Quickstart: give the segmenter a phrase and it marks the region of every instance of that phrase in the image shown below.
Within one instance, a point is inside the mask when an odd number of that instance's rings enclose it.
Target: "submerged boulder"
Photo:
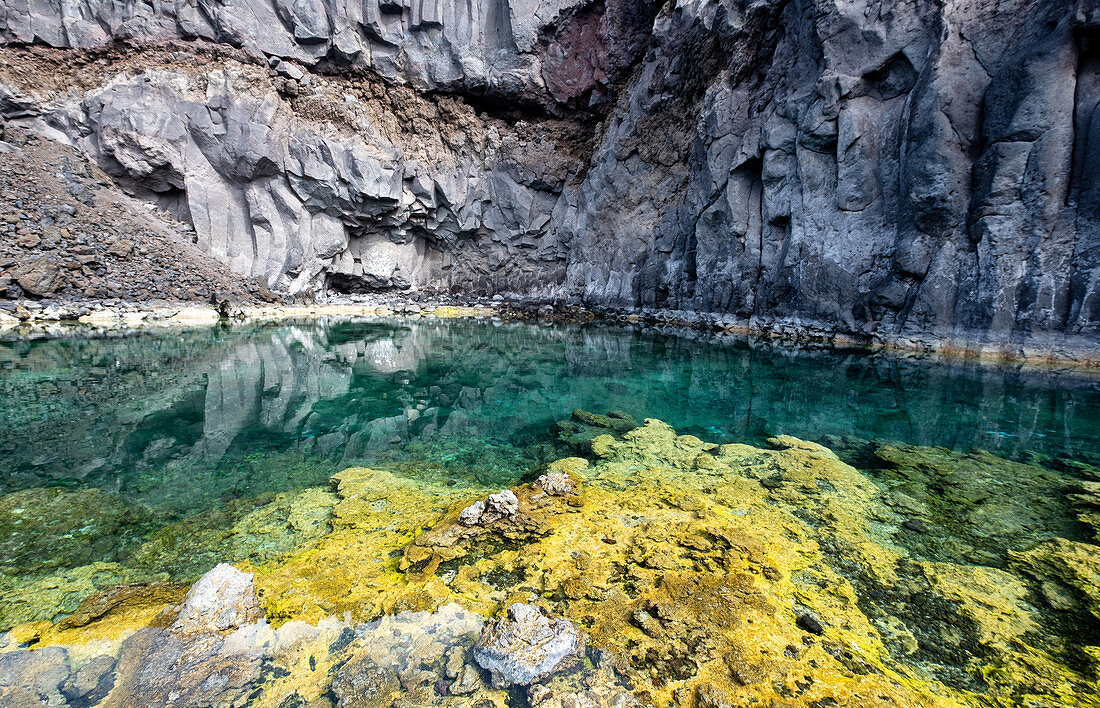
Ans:
[[[400,687],[393,673],[384,669],[367,656],[360,656],[350,660],[339,669],[333,679],[331,689],[337,700],[337,708],[378,708],[391,704],[395,693],[399,693]]]
[[[580,657],[584,648],[584,639],[571,622],[562,618],[550,619],[538,606],[516,602],[509,607],[507,616],[486,627],[474,651],[475,662],[490,672],[494,686],[499,687],[530,684],[545,678],[560,668],[565,668],[569,660]]]
[[[0,654],[0,705],[11,706],[44,706],[67,705],[60,686],[70,677],[70,659],[67,651],[61,647],[47,647],[31,651],[21,649]]]

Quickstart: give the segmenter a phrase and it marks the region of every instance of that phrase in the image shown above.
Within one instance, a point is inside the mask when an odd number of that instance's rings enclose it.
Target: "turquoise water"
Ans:
[[[787,509],[857,595],[858,609],[875,626],[894,659],[955,689],[1018,695],[1017,672],[986,680],[981,672],[1012,653],[987,629],[1001,627],[1023,656],[1036,646],[1088,681],[1093,661],[1081,648],[1096,645],[1095,583],[1100,471],[1100,374],[786,346],[679,330],[659,331],[597,325],[551,327],[470,319],[396,318],[369,320],[315,320],[276,325],[204,328],[95,338],[82,336],[0,342],[0,644],[9,628],[75,616],[100,592],[192,582],[219,562],[266,564],[304,557],[336,527],[329,477],[352,465],[380,468],[424,484],[396,486],[374,505],[409,503],[402,513],[435,513],[452,501],[427,510],[453,486],[458,500],[532,479],[548,461],[592,453],[592,435],[626,431],[645,418],[658,418],[707,442],[763,445],[780,433],[823,443],[871,479],[877,495],[868,499],[844,476],[797,480],[804,471],[755,458],[719,481],[708,476],[705,459],[670,472],[687,475],[731,515],[750,513],[733,489],[760,486],[754,509]],[[864,522],[872,556],[843,540],[843,527]],[[790,579],[810,597],[824,588],[813,574],[801,570]],[[523,573],[501,564],[483,577],[527,582]],[[399,533],[381,545],[393,563],[405,541]],[[866,560],[886,549],[900,560],[878,569]],[[988,621],[985,596],[997,589]],[[340,586],[334,596],[364,589]],[[357,562],[382,563],[384,553]]]
[[[601,326],[553,327],[468,320],[394,320],[384,321],[315,321],[284,325],[148,333],[122,338],[75,338],[0,342],[0,494],[34,487],[96,488],[151,509],[163,520],[179,519],[239,498],[323,483],[334,471],[358,464],[401,469],[404,462],[420,462],[416,473],[488,485],[506,485],[566,451],[557,441],[555,424],[576,409],[625,411],[638,418],[655,417],[709,441],[760,443],[778,432],[823,442],[843,451],[871,440],[988,450],[1013,460],[1041,460],[1054,469],[1071,471],[1100,462],[1100,378],[865,353],[805,350],[683,332],[656,332]]]

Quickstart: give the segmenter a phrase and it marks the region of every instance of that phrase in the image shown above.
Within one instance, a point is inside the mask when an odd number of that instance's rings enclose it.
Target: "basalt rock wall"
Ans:
[[[1100,9],[1093,0],[851,0],[671,0],[667,1],[493,0],[469,3],[246,0],[140,3],[0,1],[0,111],[82,148],[124,186],[194,226],[196,242],[213,257],[284,290],[437,290],[559,298],[599,306],[709,313],[729,323],[895,337],[1074,335],[1095,341],[1100,331],[1100,162]]]
[[[1095,7],[1059,1],[834,2],[830,0],[744,3],[696,0],[669,6],[655,21],[652,49],[616,106],[584,184],[556,221],[569,236],[568,285],[591,302],[722,313],[747,321],[822,323],[850,331],[951,335],[960,331],[1097,333],[1100,321],[1097,197],[1097,60]]]

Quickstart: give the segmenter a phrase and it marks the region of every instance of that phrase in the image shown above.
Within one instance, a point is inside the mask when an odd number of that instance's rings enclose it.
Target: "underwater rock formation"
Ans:
[[[940,553],[906,525],[913,511],[897,504],[896,480],[874,481],[820,445],[785,436],[774,437],[769,448],[707,442],[651,419],[624,432],[607,431],[589,440],[589,458],[561,458],[540,471],[548,478],[568,480],[573,491],[559,496],[529,483],[512,487],[516,513],[474,527],[460,523],[460,513],[490,490],[405,477],[377,469],[351,468],[332,477],[334,492],[299,494],[299,514],[328,517],[327,531],[281,554],[216,568],[193,586],[186,601],[146,585],[92,599],[78,621],[29,622],[0,637],[0,661],[11,668],[0,690],[27,690],[32,664],[49,692],[67,687],[87,664],[80,686],[110,686],[105,705],[125,705],[140,688],[159,706],[171,691],[197,701],[210,694],[272,707],[324,699],[336,705],[397,705],[399,700],[450,706],[505,703],[507,682],[532,706],[732,705],[761,702],[795,705],[979,706],[1003,703],[1086,705],[1100,688],[1097,546],[1070,534],[1061,517],[1029,517],[1035,536],[990,535],[987,554]],[[922,484],[936,485],[959,461],[934,448],[884,448],[914,501]],[[252,523],[256,543],[284,522],[272,514]],[[1040,471],[1004,460],[1001,474],[1029,479]],[[202,598],[205,621],[186,634],[172,628],[185,626]],[[1017,509],[992,503],[983,514],[1009,516]],[[997,460],[975,453],[968,463],[993,469]],[[600,420],[580,410],[573,419]],[[928,529],[943,528],[931,514]]]

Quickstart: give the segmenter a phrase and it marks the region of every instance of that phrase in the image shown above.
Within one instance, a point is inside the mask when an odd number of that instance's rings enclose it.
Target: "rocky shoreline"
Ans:
[[[0,289],[10,297],[207,301],[220,291],[251,297],[372,293],[432,297],[439,293],[574,304],[602,314],[860,346],[913,348],[987,358],[1095,362],[1099,330],[1098,193],[1090,181],[1100,154],[1088,136],[1097,118],[1096,2],[952,5],[920,0],[884,15],[868,0],[801,5],[780,1],[502,2],[453,13],[446,3],[387,3],[351,13],[334,0],[310,0],[290,10],[282,0],[250,0],[210,14],[180,0],[151,7],[77,2],[74,11],[0,0],[0,188],[7,204],[0,217]]]
[[[936,336],[904,336],[840,331],[798,320],[769,321],[741,320],[716,314],[641,308],[591,308],[544,299],[525,300],[458,296],[381,294],[320,299],[313,302],[279,303],[225,299],[209,304],[157,301],[145,304],[125,302],[45,302],[33,300],[0,301],[0,338],[31,338],[111,334],[115,336],[148,328],[230,325],[327,317],[429,316],[491,318],[553,324],[599,323],[693,330],[727,336],[750,338],[800,346],[820,346],[866,352],[888,351],[900,355],[925,355],[998,364],[1062,368],[1084,371],[1100,370],[1100,343],[1091,337],[1049,332],[1001,339],[982,332]]]

